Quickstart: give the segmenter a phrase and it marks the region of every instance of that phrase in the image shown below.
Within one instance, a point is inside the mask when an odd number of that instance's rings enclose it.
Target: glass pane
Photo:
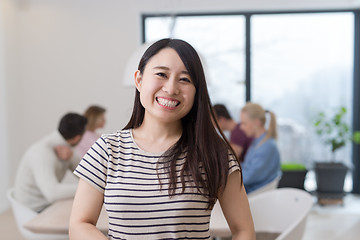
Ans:
[[[352,13],[318,13],[316,14],[294,14],[260,15],[253,16],[251,20],[252,34],[252,90],[252,100],[263,105],[269,110],[273,111],[278,116],[279,138],[278,142],[283,161],[296,161],[303,162],[311,167],[314,160],[323,160],[331,158],[330,149],[325,147],[320,140],[314,133],[313,123],[315,115],[319,111],[331,112],[344,105],[348,110],[348,121],[351,125],[352,107],[353,38],[353,25],[354,17]],[[338,151],[337,158],[351,163],[351,145]]]
[[[207,78],[210,97],[213,103],[222,103],[226,105],[235,120],[239,120],[239,112],[245,101],[245,57],[244,53],[245,39],[245,18],[242,16],[229,16],[204,16],[182,17],[147,17],[145,23],[145,34],[146,42],[151,42],[165,37],[180,38],[190,43],[200,54],[205,66],[204,66]]]

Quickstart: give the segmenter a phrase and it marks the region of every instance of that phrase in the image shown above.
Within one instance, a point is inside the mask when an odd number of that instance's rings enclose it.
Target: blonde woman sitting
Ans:
[[[248,102],[242,109],[240,114],[241,124],[241,128],[248,137],[253,137],[253,140],[245,156],[245,160],[242,164],[243,176],[243,180],[246,191],[249,193],[269,183],[279,176],[281,175],[280,162],[280,156],[276,141],[277,136],[276,125],[276,118],[274,113],[265,110],[258,104]],[[270,120],[268,130],[265,129],[266,113],[270,114]]]

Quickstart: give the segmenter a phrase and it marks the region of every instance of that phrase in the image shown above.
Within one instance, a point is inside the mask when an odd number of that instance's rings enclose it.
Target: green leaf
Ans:
[[[341,111],[344,115],[347,111],[347,109],[345,107],[341,107]]]
[[[314,124],[316,127],[320,125],[321,124],[321,120],[317,120]]]
[[[354,131],[353,138],[354,139],[352,139],[355,143],[360,144],[360,131],[356,131],[355,133]]]
[[[333,122],[336,124],[334,125],[339,125],[341,121],[342,115],[340,114],[336,114],[333,120]]]

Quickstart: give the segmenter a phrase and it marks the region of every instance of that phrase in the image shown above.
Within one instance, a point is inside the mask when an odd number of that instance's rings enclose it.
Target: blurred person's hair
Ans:
[[[64,139],[67,140],[71,139],[79,135],[83,135],[87,123],[87,119],[85,117],[75,113],[66,113],[61,119],[58,128],[58,130]]]
[[[86,129],[92,131],[94,131],[97,127],[97,121],[100,116],[106,112],[106,109],[102,107],[95,105],[93,105],[88,107],[84,114],[88,121]]]
[[[214,110],[217,118],[222,117],[226,118],[224,119],[232,120],[232,118],[229,113],[226,107],[224,106],[226,105],[220,104],[215,104],[213,107]]]
[[[263,126],[265,126],[266,120],[266,113],[269,113],[270,117],[269,125],[267,130],[266,131],[266,135],[262,142],[266,141],[267,139],[272,138],[277,139],[277,135],[276,118],[275,114],[273,112],[266,110],[264,110],[262,106],[258,104],[249,102],[242,108],[241,112],[247,113],[249,117],[249,118],[253,120],[258,119],[262,125]]]

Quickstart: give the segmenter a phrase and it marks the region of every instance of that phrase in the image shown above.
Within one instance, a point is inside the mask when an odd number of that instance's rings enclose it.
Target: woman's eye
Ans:
[[[191,80],[188,78],[180,78],[180,81],[187,82],[191,83]]]
[[[156,75],[162,77],[166,77],[166,74],[162,72],[158,72],[157,74],[156,72]]]

